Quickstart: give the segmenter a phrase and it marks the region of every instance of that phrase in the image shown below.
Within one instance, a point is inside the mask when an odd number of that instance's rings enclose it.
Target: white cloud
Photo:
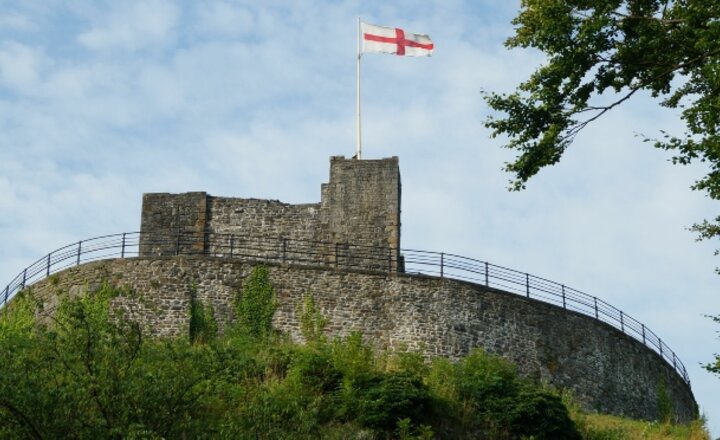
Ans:
[[[5,11],[0,17],[0,31],[4,30],[19,31],[26,31],[34,29],[35,27],[28,18],[28,17],[17,12],[11,11]]]
[[[92,28],[78,36],[78,41],[86,47],[96,50],[107,50],[118,49],[136,50],[155,45],[167,43],[171,36],[173,30],[178,23],[180,12],[174,3],[164,0],[150,0],[145,1],[119,2],[111,11],[99,10],[95,16]]]
[[[15,41],[8,41],[0,45],[0,84],[9,89],[13,92],[25,94],[34,94],[42,75],[42,71],[47,61],[41,49],[32,47]]]
[[[252,12],[248,9],[241,6],[237,6],[230,2],[226,1],[219,1],[217,2],[201,2],[196,5],[196,9],[198,17],[198,28],[200,32],[205,33],[230,36],[245,35],[249,35],[255,31],[255,18]]]

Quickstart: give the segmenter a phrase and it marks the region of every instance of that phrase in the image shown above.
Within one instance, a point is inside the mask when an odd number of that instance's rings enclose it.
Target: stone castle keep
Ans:
[[[241,237],[281,237],[291,240],[312,242],[345,243],[361,246],[391,249],[393,265],[399,261],[400,236],[400,175],[397,157],[381,160],[347,160],[341,157],[331,157],[330,182],[321,186],[321,203],[292,205],[270,200],[214,197],[202,192],[179,194],[145,194],[143,200],[141,232],[149,235],[141,235],[140,252],[142,256],[177,254],[177,244],[163,238],[181,233],[185,237],[191,235],[192,239],[183,241],[181,252],[196,251],[216,253],[209,237],[220,234],[235,234]]]
[[[258,260],[265,261],[279,302],[273,325],[301,341],[297,308],[309,291],[328,322],[327,331],[330,336],[346,336],[357,330],[377,348],[416,350],[428,356],[447,356],[456,360],[477,346],[515,362],[522,374],[568,390],[590,410],[651,420],[659,418],[660,388],[666,388],[677,421],[694,420],[698,410],[689,385],[658,353],[618,329],[595,318],[540,301],[479,284],[439,277],[406,273],[400,246],[400,215],[401,185],[398,159],[360,160],[332,157],[329,182],[322,185],[320,203],[292,205],[270,200],[216,197],[203,192],[144,194],[138,256],[85,263],[58,273],[56,278],[35,283],[34,290],[49,303],[54,303],[58,291],[72,292],[105,280],[132,289],[133,296],[114,298],[113,307],[124,309],[131,318],[143,322],[148,332],[161,337],[188,333],[190,300],[194,296],[213,308],[220,324],[233,320],[232,299]],[[303,243],[319,243],[320,252],[298,252]]]

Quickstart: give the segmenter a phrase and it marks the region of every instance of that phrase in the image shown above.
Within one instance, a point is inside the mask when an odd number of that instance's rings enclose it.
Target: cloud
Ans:
[[[14,41],[7,41],[0,45],[0,84],[5,88],[10,89],[10,92],[33,95],[41,78],[43,68],[47,62],[42,50]]]
[[[256,31],[256,19],[253,13],[248,9],[242,6],[237,6],[230,2],[223,1],[209,3],[205,2],[196,5],[196,12],[198,19],[197,27],[200,33],[229,36],[248,35]]]
[[[101,50],[124,49],[133,51],[155,45],[167,43],[171,36],[173,29],[177,26],[180,14],[179,10],[172,2],[163,0],[150,0],[117,3],[111,11],[99,10],[92,19],[93,23],[91,29],[80,34],[77,38],[80,43],[91,50]]]
[[[5,11],[0,17],[0,31],[4,30],[17,31],[26,31],[30,30],[35,29],[35,27],[28,18],[28,17],[17,12],[13,11]]]

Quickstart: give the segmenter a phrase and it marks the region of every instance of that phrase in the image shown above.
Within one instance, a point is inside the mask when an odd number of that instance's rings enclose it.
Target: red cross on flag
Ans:
[[[362,53],[376,52],[396,54],[402,56],[432,56],[434,45],[428,35],[421,34],[407,33],[403,29],[372,25],[365,23],[361,23],[362,43]]]

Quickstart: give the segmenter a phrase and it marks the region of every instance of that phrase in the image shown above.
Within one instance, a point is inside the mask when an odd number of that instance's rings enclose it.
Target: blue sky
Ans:
[[[669,155],[642,142],[636,135],[658,136],[660,128],[679,133],[682,127],[676,112],[660,109],[649,96],[639,96],[581,133],[562,162],[533,179],[524,193],[507,192],[508,177],[500,168],[513,155],[481,125],[489,111],[480,96],[480,90],[510,91],[544,59],[533,51],[507,51],[502,43],[512,32],[511,20],[519,8],[519,1],[287,1],[15,1],[0,0],[0,243],[0,278],[9,281],[23,268],[54,248],[92,236],[139,229],[142,192],[204,191],[221,196],[270,198],[292,203],[320,201],[320,184],[328,179],[329,156],[354,154],[356,19],[431,35],[436,47],[433,58],[406,58],[370,53],[363,58],[364,158],[399,156],[403,183],[403,247],[458,253],[544,276],[602,298],[648,325],[676,351],[690,371],[694,393],[716,436],[720,434],[720,380],[698,367],[720,349],[716,326],[702,315],[720,311],[712,243],[696,243],[686,228],[697,220],[717,216],[717,205],[688,187],[705,172],[701,166],[677,167],[668,162]]]

